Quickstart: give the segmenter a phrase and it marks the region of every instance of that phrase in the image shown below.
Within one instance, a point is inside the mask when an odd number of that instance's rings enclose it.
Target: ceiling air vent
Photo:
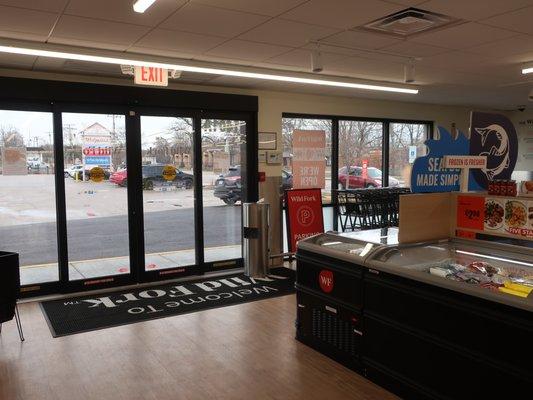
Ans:
[[[402,37],[406,37],[426,32],[461,22],[460,20],[448,16],[414,8],[409,8],[404,10],[376,20],[356,29],[375,32]]]

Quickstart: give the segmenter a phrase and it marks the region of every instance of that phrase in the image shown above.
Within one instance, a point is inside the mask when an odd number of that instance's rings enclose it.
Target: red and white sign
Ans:
[[[486,168],[487,164],[487,156],[458,156],[454,155],[452,156],[445,156],[444,158],[445,168],[464,169],[468,169],[473,168],[478,169],[482,169]]]
[[[134,80],[135,84],[143,85],[156,86],[168,86],[168,71],[167,69],[152,67],[144,67],[135,66],[135,76]]]
[[[368,177],[368,160],[364,159],[366,160],[362,160],[362,177],[363,179],[367,179]]]
[[[285,202],[287,209],[286,213],[287,223],[287,227],[289,242],[289,251],[294,252],[296,249],[296,245],[299,240],[324,232],[321,189],[293,189],[285,191]]]
[[[318,278],[319,282],[319,285],[322,291],[326,293],[330,293],[333,290],[334,286],[334,276],[332,271],[323,269],[325,270],[320,271]]]
[[[325,188],[325,169],[326,165],[325,156],[325,148],[326,142],[325,135],[325,131],[303,130],[295,130],[293,133],[293,158],[292,162],[293,178],[293,188]]]

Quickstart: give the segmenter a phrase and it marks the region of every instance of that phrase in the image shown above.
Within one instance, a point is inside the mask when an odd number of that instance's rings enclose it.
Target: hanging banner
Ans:
[[[487,189],[489,180],[504,179],[510,179],[516,163],[518,154],[518,140],[515,128],[511,121],[503,115],[490,113],[471,112],[470,140],[463,132],[459,131],[455,139],[444,127],[438,127],[439,139],[426,139],[425,144],[428,148],[428,154],[418,158],[414,161],[411,177],[411,189],[413,193],[430,192],[447,192],[460,190],[460,169],[454,168],[446,168],[444,161],[444,156],[486,156],[486,167],[470,170],[468,190],[479,191]]]
[[[488,189],[488,181],[500,179],[506,180],[510,179],[518,158],[518,137],[513,123],[505,116],[500,114],[477,112],[472,112],[471,117],[469,151],[469,155],[483,156],[487,156],[487,165],[485,169],[475,170],[471,172],[475,182],[477,182],[479,191]]]
[[[305,238],[324,232],[323,216],[322,211],[322,197],[320,189],[293,189],[285,191],[286,222],[289,252],[295,252],[297,242]]]
[[[293,173],[293,188],[325,188],[325,169],[326,165],[325,156],[325,148],[326,142],[325,135],[325,131],[319,130],[294,130],[292,139],[293,151],[292,167]]]

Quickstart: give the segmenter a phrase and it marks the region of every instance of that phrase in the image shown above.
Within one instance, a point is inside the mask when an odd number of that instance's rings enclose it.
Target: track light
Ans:
[[[323,79],[317,79],[301,77],[253,72],[241,71],[237,70],[165,63],[135,59],[93,55],[80,53],[74,53],[33,48],[0,45],[0,53],[27,55],[50,58],[74,60],[119,65],[128,65],[160,68],[205,74],[219,75],[271,81],[338,87],[366,90],[392,92],[408,94],[419,94],[419,89],[385,85],[378,83],[361,83]]]
[[[404,65],[404,82],[407,83],[411,83],[415,82],[415,68],[413,60],[410,60],[408,64]]]
[[[321,72],[323,71],[323,67],[321,53],[320,53],[318,45],[317,45],[316,49],[311,52],[311,68],[312,72],[317,73]]]
[[[138,13],[143,13],[157,0],[136,0],[133,5],[133,10]]]

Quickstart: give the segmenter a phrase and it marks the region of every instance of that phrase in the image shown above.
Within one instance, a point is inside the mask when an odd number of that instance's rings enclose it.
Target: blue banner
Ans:
[[[109,156],[86,156],[85,159],[85,164],[88,165],[109,166],[111,163],[111,157]]]

